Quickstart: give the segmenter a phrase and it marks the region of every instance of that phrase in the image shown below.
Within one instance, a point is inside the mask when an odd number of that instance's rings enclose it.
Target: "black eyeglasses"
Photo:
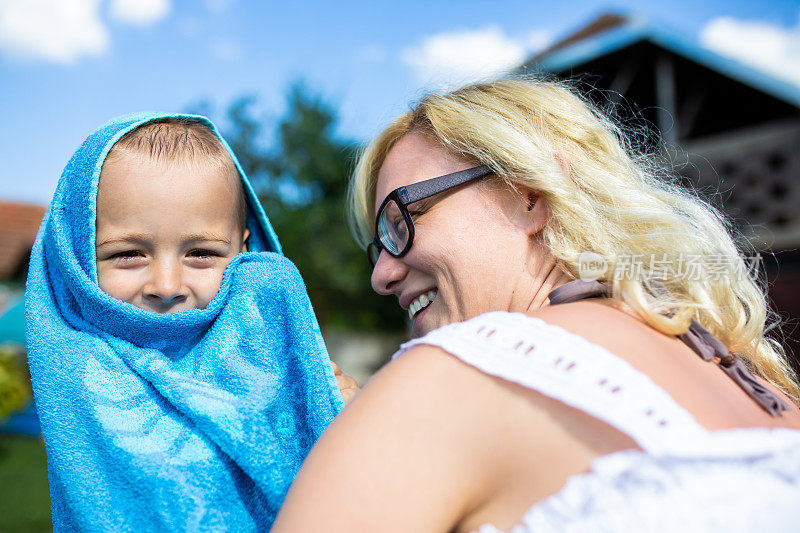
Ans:
[[[377,212],[374,238],[367,248],[368,259],[373,267],[377,263],[381,250],[385,249],[392,257],[400,257],[406,254],[412,245],[414,234],[414,227],[413,220],[406,207],[410,204],[479,178],[490,175],[492,171],[488,166],[482,165],[413,184],[399,187],[387,195]]]

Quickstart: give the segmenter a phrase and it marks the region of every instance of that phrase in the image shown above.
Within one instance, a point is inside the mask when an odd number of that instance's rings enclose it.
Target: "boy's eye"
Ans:
[[[193,249],[188,254],[189,257],[196,258],[221,257],[221,254],[213,250],[205,249]]]
[[[124,251],[118,252],[109,257],[112,259],[118,259],[124,261],[131,260],[137,258],[144,257],[143,253],[137,250],[126,250]]]

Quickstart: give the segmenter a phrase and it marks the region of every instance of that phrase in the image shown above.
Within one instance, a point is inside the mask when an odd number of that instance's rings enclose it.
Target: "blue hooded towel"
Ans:
[[[54,530],[59,531],[148,531],[159,530],[248,531],[268,530],[305,455],[343,405],[302,279],[293,264],[281,255],[278,241],[234,154],[230,152],[242,178],[248,206],[249,252],[237,256],[226,269],[219,292],[207,308],[162,315],[148,312],[108,296],[98,287],[94,252],[96,199],[100,169],[109,150],[122,135],[153,119],[181,116],[201,120],[219,136],[215,126],[203,117],[149,113],[123,116],[108,123],[89,136],[66,165],[34,246],[30,263],[26,304],[27,342],[32,380],[47,450]]]

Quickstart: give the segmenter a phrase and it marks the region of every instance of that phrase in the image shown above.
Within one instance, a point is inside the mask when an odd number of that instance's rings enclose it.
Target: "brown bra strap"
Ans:
[[[776,417],[781,415],[782,411],[788,410],[789,406],[773,392],[760,383],[742,361],[738,359],[726,348],[724,344],[693,318],[688,330],[677,337],[706,361],[716,361],[719,367],[768,413]],[[549,293],[550,305],[573,302],[583,299],[597,297],[610,297],[612,293],[611,288],[597,281],[574,280],[555,289]],[[662,287],[660,291],[667,290]]]

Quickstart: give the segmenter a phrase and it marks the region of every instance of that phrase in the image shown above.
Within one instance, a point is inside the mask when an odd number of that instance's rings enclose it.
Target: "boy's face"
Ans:
[[[237,226],[235,189],[229,178],[211,165],[155,161],[146,156],[122,154],[103,165],[97,199],[96,256],[99,286],[107,294],[148,311],[167,313],[207,306],[219,290],[224,270],[233,257],[243,251],[247,233]]]

